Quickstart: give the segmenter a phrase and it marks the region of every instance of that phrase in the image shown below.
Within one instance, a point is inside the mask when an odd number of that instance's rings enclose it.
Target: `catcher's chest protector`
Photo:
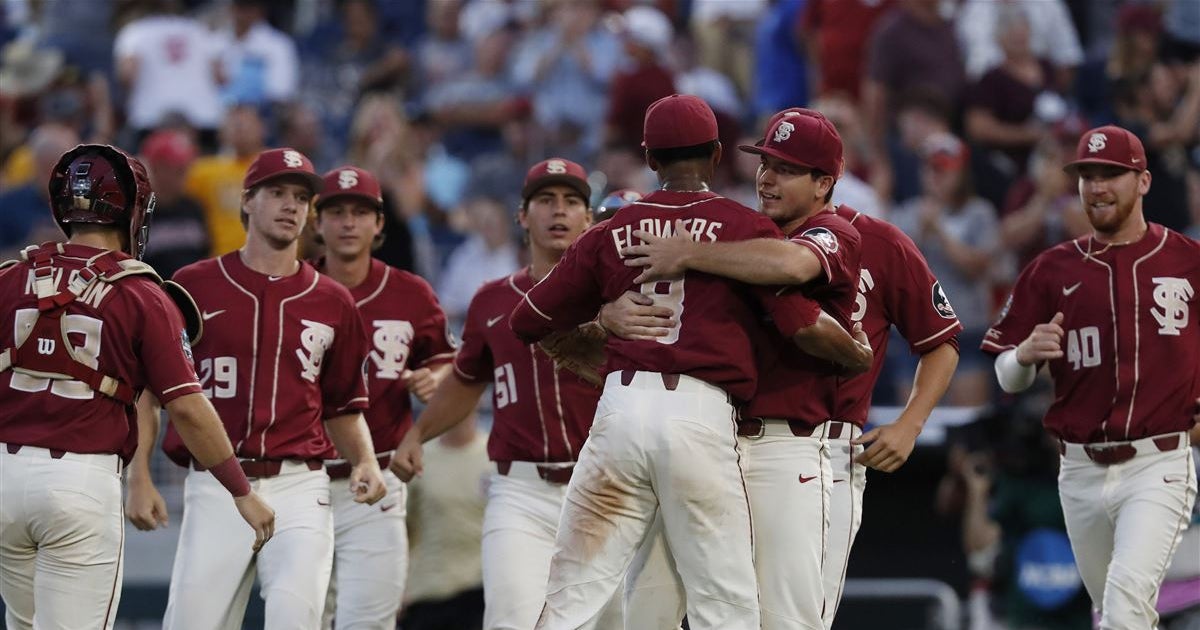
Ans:
[[[84,267],[71,273],[65,290],[57,290],[61,271],[53,266],[53,256],[64,253],[60,243],[49,243],[41,246],[32,246],[21,252],[22,260],[33,268],[33,279],[38,299],[36,319],[31,324],[17,325],[15,347],[0,352],[0,372],[10,368],[15,372],[35,377],[56,380],[76,380],[85,383],[93,390],[131,406],[135,398],[133,388],[116,377],[104,374],[97,370],[96,360],[80,357],[68,338],[68,328],[65,319],[67,306],[74,303],[100,318],[97,306],[79,298],[102,289],[97,283],[112,284],[132,275],[147,275],[161,285],[162,281],[150,265],[131,259],[120,259],[110,250],[91,258]],[[21,263],[9,261],[0,268]]]

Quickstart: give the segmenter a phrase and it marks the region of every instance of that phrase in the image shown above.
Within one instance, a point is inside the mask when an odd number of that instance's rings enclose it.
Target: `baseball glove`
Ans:
[[[583,380],[596,387],[601,387],[603,382],[599,372],[605,358],[604,347],[608,334],[597,322],[590,322],[571,330],[554,333],[539,342],[539,347],[561,367],[571,371]]]

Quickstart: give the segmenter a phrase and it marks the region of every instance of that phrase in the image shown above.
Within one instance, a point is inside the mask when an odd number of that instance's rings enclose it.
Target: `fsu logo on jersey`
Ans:
[[[932,286],[932,304],[934,309],[940,317],[947,319],[956,319],[956,314],[940,285],[940,282],[935,282]]]
[[[1155,285],[1153,296],[1158,309],[1152,308],[1150,312],[1160,327],[1157,332],[1161,335],[1179,336],[1181,329],[1187,327],[1189,319],[1189,306],[1188,301],[1194,296],[1194,290],[1188,279],[1168,277],[1156,277],[1151,279]]]
[[[821,227],[817,227],[808,230],[802,233],[800,237],[807,238],[815,243],[828,254],[835,254],[839,248],[839,243],[835,234],[827,228]]]
[[[359,184],[358,175],[354,170],[348,169],[339,171],[338,180],[338,185],[340,189],[344,190],[351,189]]]
[[[319,375],[325,352],[329,349],[334,339],[334,329],[325,324],[308,320],[300,320],[305,327],[300,334],[301,349],[297,349],[295,353],[302,366],[301,377],[310,382],[315,383]]]
[[[1090,153],[1098,153],[1107,147],[1107,136],[1103,133],[1094,133],[1089,137],[1088,144],[1088,149]]]
[[[397,379],[405,369],[410,350],[410,346],[414,336],[414,328],[410,322],[401,320],[377,320],[373,322],[375,329],[372,339],[375,348],[369,355],[376,367],[375,377],[385,379]]]

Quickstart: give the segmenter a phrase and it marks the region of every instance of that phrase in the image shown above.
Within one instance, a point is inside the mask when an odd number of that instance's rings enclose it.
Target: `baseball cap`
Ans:
[[[1123,128],[1113,125],[1107,125],[1085,132],[1079,139],[1076,150],[1076,159],[1064,165],[1064,170],[1071,172],[1081,164],[1103,164],[1121,167],[1139,172],[1146,168],[1146,156],[1142,142],[1135,134]]]
[[[629,39],[638,44],[660,53],[664,53],[669,49],[673,36],[673,28],[669,19],[660,10],[646,6],[634,6],[623,13],[624,35]]]
[[[522,199],[527,200],[540,189],[549,185],[558,184],[569,186],[581,195],[590,204],[591,188],[587,180],[587,171],[580,165],[567,159],[554,157],[537,163],[528,170],[521,193]]]
[[[831,122],[817,111],[801,108],[793,108],[774,115],[763,139],[754,145],[741,145],[739,149],[748,153],[771,156],[786,162],[818,170],[837,179],[841,177],[843,166],[843,145],[839,134]]]
[[[366,201],[378,211],[382,211],[382,197],[380,184],[376,177],[367,170],[348,165],[336,168],[326,173],[322,179],[322,193],[316,200],[315,205],[318,209],[337,198],[350,197]]]
[[[646,111],[644,122],[644,138],[642,146],[652,150],[695,146],[718,140],[718,129],[715,114],[705,101],[693,95],[672,94],[655,101]]]
[[[159,130],[146,137],[141,146],[141,153],[144,158],[145,162],[180,167],[186,166],[194,160],[197,154],[196,148],[189,137],[184,133],[173,130]]]
[[[296,175],[304,179],[313,193],[319,193],[322,189],[323,180],[316,172],[311,160],[295,149],[284,147],[264,151],[258,154],[248,169],[243,181],[243,188],[247,190],[272,179],[287,175]]]
[[[920,152],[921,156],[930,167],[938,171],[955,170],[960,170],[967,165],[969,158],[969,151],[967,146],[958,138],[952,134],[943,132],[932,134],[922,143]]]

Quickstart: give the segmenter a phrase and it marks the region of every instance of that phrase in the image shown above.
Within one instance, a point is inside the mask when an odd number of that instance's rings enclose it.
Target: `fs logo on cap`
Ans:
[[[1088,143],[1088,149],[1090,153],[1096,153],[1106,148],[1107,144],[1107,136],[1103,133],[1093,133],[1090,137]]]
[[[338,179],[338,185],[340,189],[344,190],[353,188],[359,184],[358,174],[354,171],[349,169],[344,169],[339,172]]]
[[[303,158],[299,152],[292,150],[283,151],[282,158],[285,165],[290,168],[301,168],[304,164]]]
[[[776,143],[780,143],[788,140],[795,129],[795,127],[792,123],[784,121],[778,126],[773,136],[773,141]]]
[[[564,161],[555,159],[556,160],[549,160],[546,165],[546,172],[549,174],[553,174],[557,175],[567,173],[567,168]]]

